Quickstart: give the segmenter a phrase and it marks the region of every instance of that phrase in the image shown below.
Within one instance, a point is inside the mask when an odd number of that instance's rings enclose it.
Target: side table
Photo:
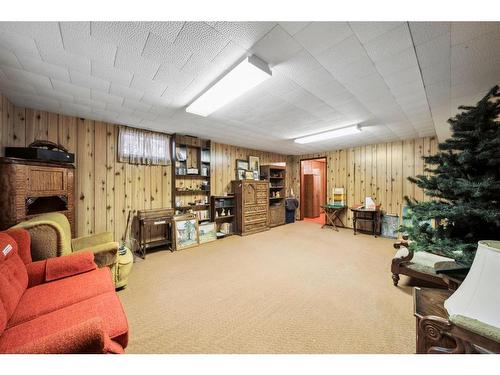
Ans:
[[[498,342],[450,322],[448,314],[444,306],[444,301],[454,292],[449,290],[416,287],[414,290],[414,314],[416,318],[416,354],[473,354],[500,353],[500,342]]]

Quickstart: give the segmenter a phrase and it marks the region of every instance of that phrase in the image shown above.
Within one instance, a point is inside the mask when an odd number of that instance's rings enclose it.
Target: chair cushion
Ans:
[[[3,332],[17,307],[20,300],[28,285],[28,275],[24,263],[17,253],[18,249],[17,244],[13,238],[4,232],[0,232],[0,335]]]
[[[36,318],[40,316],[91,298],[101,294],[114,291],[114,286],[109,268],[103,268],[70,277],[38,285],[26,290],[22,296],[17,307],[8,323],[9,328]]]
[[[434,268],[435,263],[439,262],[448,261],[454,262],[454,259],[449,258],[431,253],[423,251],[415,251],[413,256],[411,262],[419,265],[427,267]],[[402,245],[395,255],[395,258],[402,258],[408,255],[408,249]]]
[[[25,345],[34,340],[57,333],[70,327],[79,325],[94,318],[98,317],[102,318],[105,331],[111,339],[118,342],[124,349],[128,342],[128,323],[120,301],[116,293],[113,291],[93,297],[89,299],[52,312],[5,330],[2,336],[0,336],[0,352],[4,353],[10,352],[17,347]]]

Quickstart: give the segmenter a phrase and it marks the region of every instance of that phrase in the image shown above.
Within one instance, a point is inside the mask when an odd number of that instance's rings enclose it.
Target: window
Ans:
[[[136,164],[159,165],[169,165],[171,160],[170,153],[170,136],[160,133],[125,127],[119,127],[118,152],[118,161],[125,162]]]

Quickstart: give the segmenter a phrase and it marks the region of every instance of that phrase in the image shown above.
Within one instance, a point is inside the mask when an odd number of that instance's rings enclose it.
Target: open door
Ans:
[[[327,199],[326,180],[327,161],[325,157],[321,158],[309,159],[301,160],[300,193],[300,219],[310,221],[316,222],[319,224],[324,224],[325,219],[320,207],[325,204]]]

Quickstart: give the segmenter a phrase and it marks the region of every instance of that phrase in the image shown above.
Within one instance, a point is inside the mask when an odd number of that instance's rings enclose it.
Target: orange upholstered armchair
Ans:
[[[75,253],[71,255],[32,262],[30,248],[30,234],[24,229],[12,229],[0,234],[0,353],[122,353],[128,342],[128,323],[120,301],[115,291],[110,270],[106,267],[99,270],[94,262],[94,254],[88,251]]]

